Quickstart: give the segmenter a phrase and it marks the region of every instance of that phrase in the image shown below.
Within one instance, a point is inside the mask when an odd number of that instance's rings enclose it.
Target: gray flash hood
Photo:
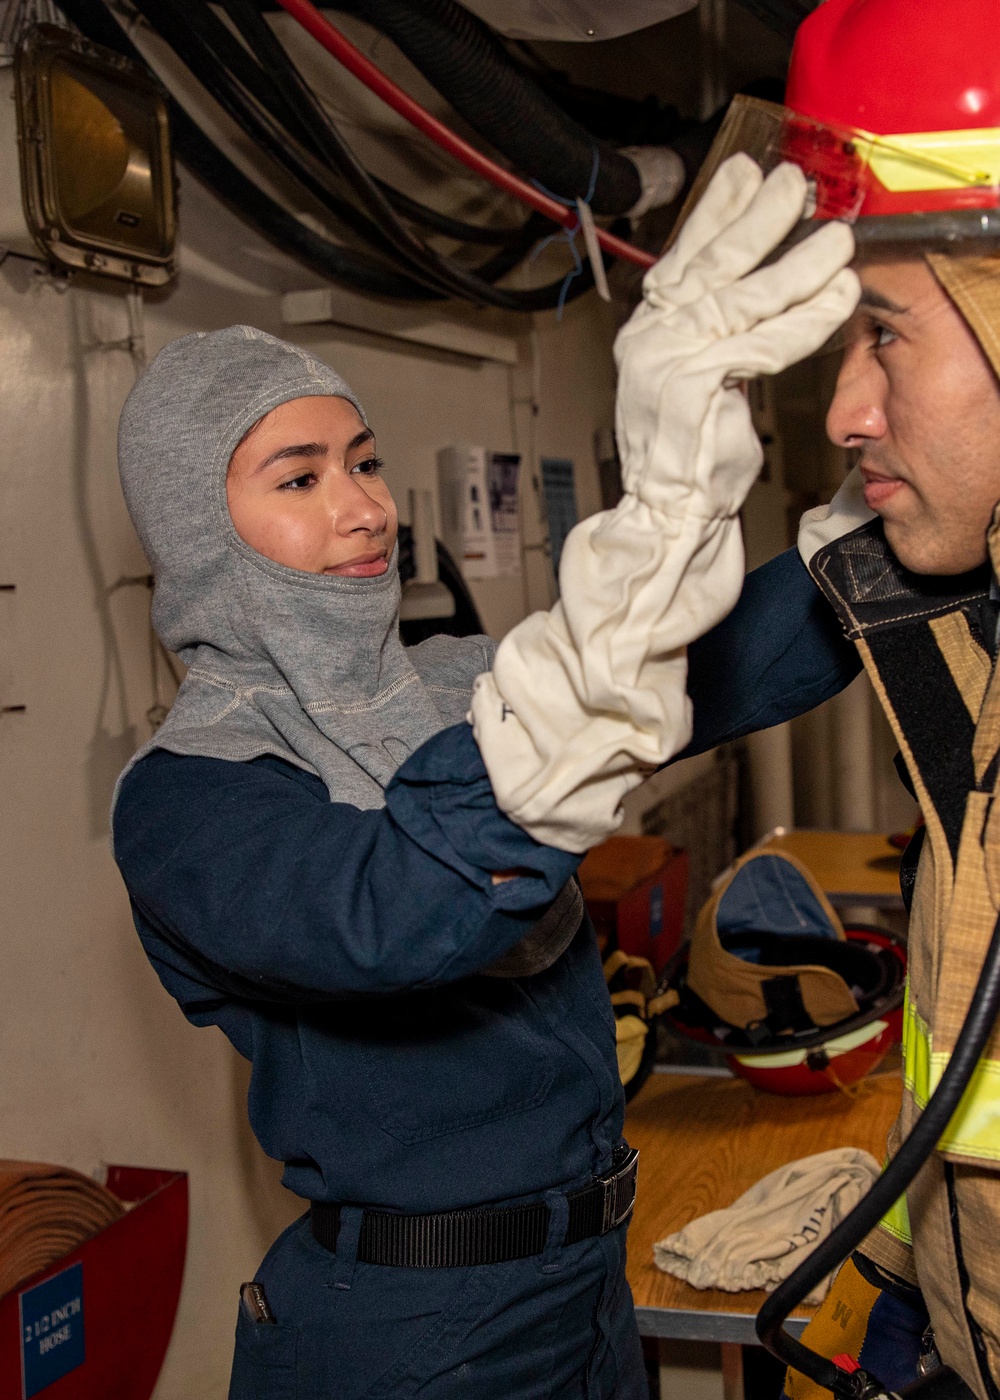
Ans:
[[[333,800],[369,810],[383,805],[383,789],[402,761],[434,733],[465,718],[474,677],[492,665],[493,645],[488,639],[437,638],[408,650],[398,639],[399,581],[395,551],[386,575],[369,580],[305,573],[272,562],[247,545],[235,532],[226,502],[226,471],[232,452],[249,428],[271,409],[298,396],[343,396],[365,415],[354,393],[334,371],[304,351],[246,325],[224,330],[190,335],[167,344],[139,380],[125,403],[119,426],[119,467],[128,509],[154,572],[153,623],[165,646],[178,653],[189,669],[169,717],[130,766],[154,748],[241,762],[270,753],[321,777]]]

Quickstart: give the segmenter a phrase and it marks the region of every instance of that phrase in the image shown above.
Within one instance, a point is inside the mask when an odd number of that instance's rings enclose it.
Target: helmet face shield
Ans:
[[[812,230],[816,220],[839,219],[853,225],[857,243],[936,244],[1000,239],[1000,130],[991,128],[885,136],[826,123],[779,105],[739,94],[734,100],[676,223],[676,234],[722,161],[740,151],[752,157],[766,174],[784,160],[798,165],[807,177],[812,195],[799,231],[791,238],[794,242]]]

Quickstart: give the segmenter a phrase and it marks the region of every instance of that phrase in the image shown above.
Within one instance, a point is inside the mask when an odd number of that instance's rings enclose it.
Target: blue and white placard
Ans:
[[[28,1400],[84,1362],[83,1265],[78,1262],[39,1284],[21,1293],[19,1297],[21,1332],[23,1397]]]

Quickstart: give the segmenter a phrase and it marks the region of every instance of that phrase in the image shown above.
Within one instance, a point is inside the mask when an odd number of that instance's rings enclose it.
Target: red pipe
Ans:
[[[329,52],[375,94],[440,147],[487,181],[565,227],[575,227],[578,217],[575,208],[565,206],[486,157],[431,114],[389,78],[355,46],[308,0],[278,0],[279,4]],[[598,228],[597,234],[600,245],[610,254],[630,261],[642,267],[652,267],[657,258],[626,241]]]

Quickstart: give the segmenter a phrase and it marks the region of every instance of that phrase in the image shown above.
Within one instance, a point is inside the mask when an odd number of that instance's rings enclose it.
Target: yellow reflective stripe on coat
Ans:
[[[909,1218],[906,1198],[904,1194],[899,1198],[882,1219],[880,1224],[887,1232],[907,1246],[912,1246],[912,1235]]]
[[[1000,1161],[1000,1061],[982,1057],[977,1066],[956,1111],[938,1145],[939,1150],[957,1155]],[[911,1093],[918,1108],[923,1109],[940,1080],[951,1056],[947,1053],[933,1051],[932,1031],[913,1005],[907,983],[903,1022],[904,1083]],[[887,1225],[892,1234],[897,1232]]]
[[[903,1014],[902,1045],[904,1084],[910,1091],[918,1107],[922,1110],[926,1105],[931,1091],[930,1084],[931,1033],[928,1025],[917,1011],[911,999],[909,982],[907,978],[905,990]]]

